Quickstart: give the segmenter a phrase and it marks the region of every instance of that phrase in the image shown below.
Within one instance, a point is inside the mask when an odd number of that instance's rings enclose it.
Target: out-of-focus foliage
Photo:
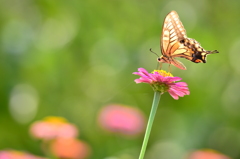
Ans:
[[[240,22],[240,2],[232,0],[214,1],[202,1],[182,0],[178,1],[158,0],[73,0],[69,1],[63,0],[54,1],[50,0],[2,0],[0,7],[0,95],[1,102],[0,113],[0,150],[8,148],[27,151],[40,156],[44,156],[37,141],[29,136],[29,125],[35,121],[50,115],[62,116],[76,125],[80,131],[80,138],[89,144],[92,151],[91,159],[116,159],[134,159],[138,156],[143,138],[143,134],[134,138],[129,138],[107,133],[100,128],[97,121],[99,110],[104,106],[111,103],[116,103],[133,106],[141,110],[148,117],[153,96],[153,92],[147,84],[136,85],[133,81],[137,77],[133,74],[139,67],[143,67],[151,71],[157,67],[156,56],[149,51],[150,47],[160,55],[159,42],[163,21],[167,13],[173,10],[177,11],[189,36],[199,41],[206,50],[219,50],[219,54],[209,55],[207,64],[196,64],[186,60],[180,60],[189,68],[185,71],[172,67],[173,75],[181,77],[189,86],[191,94],[176,101],[166,94],[162,97],[153,127],[146,156],[149,159],[156,159],[156,155],[162,159],[170,159],[183,158],[192,150],[205,148],[214,149],[235,159],[240,159],[240,141],[239,137],[240,121],[240,100],[239,96],[240,84],[240,36],[239,32]],[[162,68],[167,69],[166,63]]]

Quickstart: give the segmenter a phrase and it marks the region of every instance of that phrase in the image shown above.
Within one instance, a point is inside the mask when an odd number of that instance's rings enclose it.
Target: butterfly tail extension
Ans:
[[[209,51],[209,54],[219,53],[219,51],[215,50],[211,51]]]

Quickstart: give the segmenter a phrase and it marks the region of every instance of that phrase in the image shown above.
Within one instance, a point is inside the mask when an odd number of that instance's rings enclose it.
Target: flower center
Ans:
[[[45,121],[52,123],[67,123],[67,120],[66,119],[61,117],[49,116],[50,117],[45,117],[44,120]]]
[[[163,70],[155,70],[152,72],[158,72],[159,74],[160,75],[164,77],[173,77],[173,75],[169,72],[167,72]]]

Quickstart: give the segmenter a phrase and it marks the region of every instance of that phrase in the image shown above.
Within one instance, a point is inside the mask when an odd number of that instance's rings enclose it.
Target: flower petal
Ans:
[[[174,92],[174,91],[170,90],[168,91],[171,96],[176,100],[180,99],[179,98],[177,94]]]
[[[143,74],[146,75],[150,74],[147,72],[148,71],[143,68],[139,68],[138,71]]]
[[[169,82],[179,81],[183,79],[179,77],[165,77],[165,79]]]
[[[183,92],[182,92],[179,90],[172,88],[170,88],[169,91],[171,90],[172,91],[177,95],[181,97],[182,97],[186,94]]]
[[[152,81],[146,78],[141,78],[133,80],[137,83],[151,83]]]
[[[175,84],[182,86],[188,86],[187,83],[183,82],[178,82]]]
[[[187,94],[189,94],[189,90],[185,88],[181,88],[175,85],[173,86],[171,86],[170,89],[174,91],[174,92],[180,96],[189,95]],[[183,94],[184,95],[182,95],[182,94]]]
[[[155,71],[153,75],[156,82],[164,82],[164,77],[160,75],[156,72],[155,74]]]

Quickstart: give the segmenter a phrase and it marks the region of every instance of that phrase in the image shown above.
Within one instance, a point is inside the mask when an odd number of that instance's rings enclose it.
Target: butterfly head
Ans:
[[[164,56],[161,56],[157,58],[157,61],[160,62],[165,63],[169,63],[169,62],[168,58]]]

